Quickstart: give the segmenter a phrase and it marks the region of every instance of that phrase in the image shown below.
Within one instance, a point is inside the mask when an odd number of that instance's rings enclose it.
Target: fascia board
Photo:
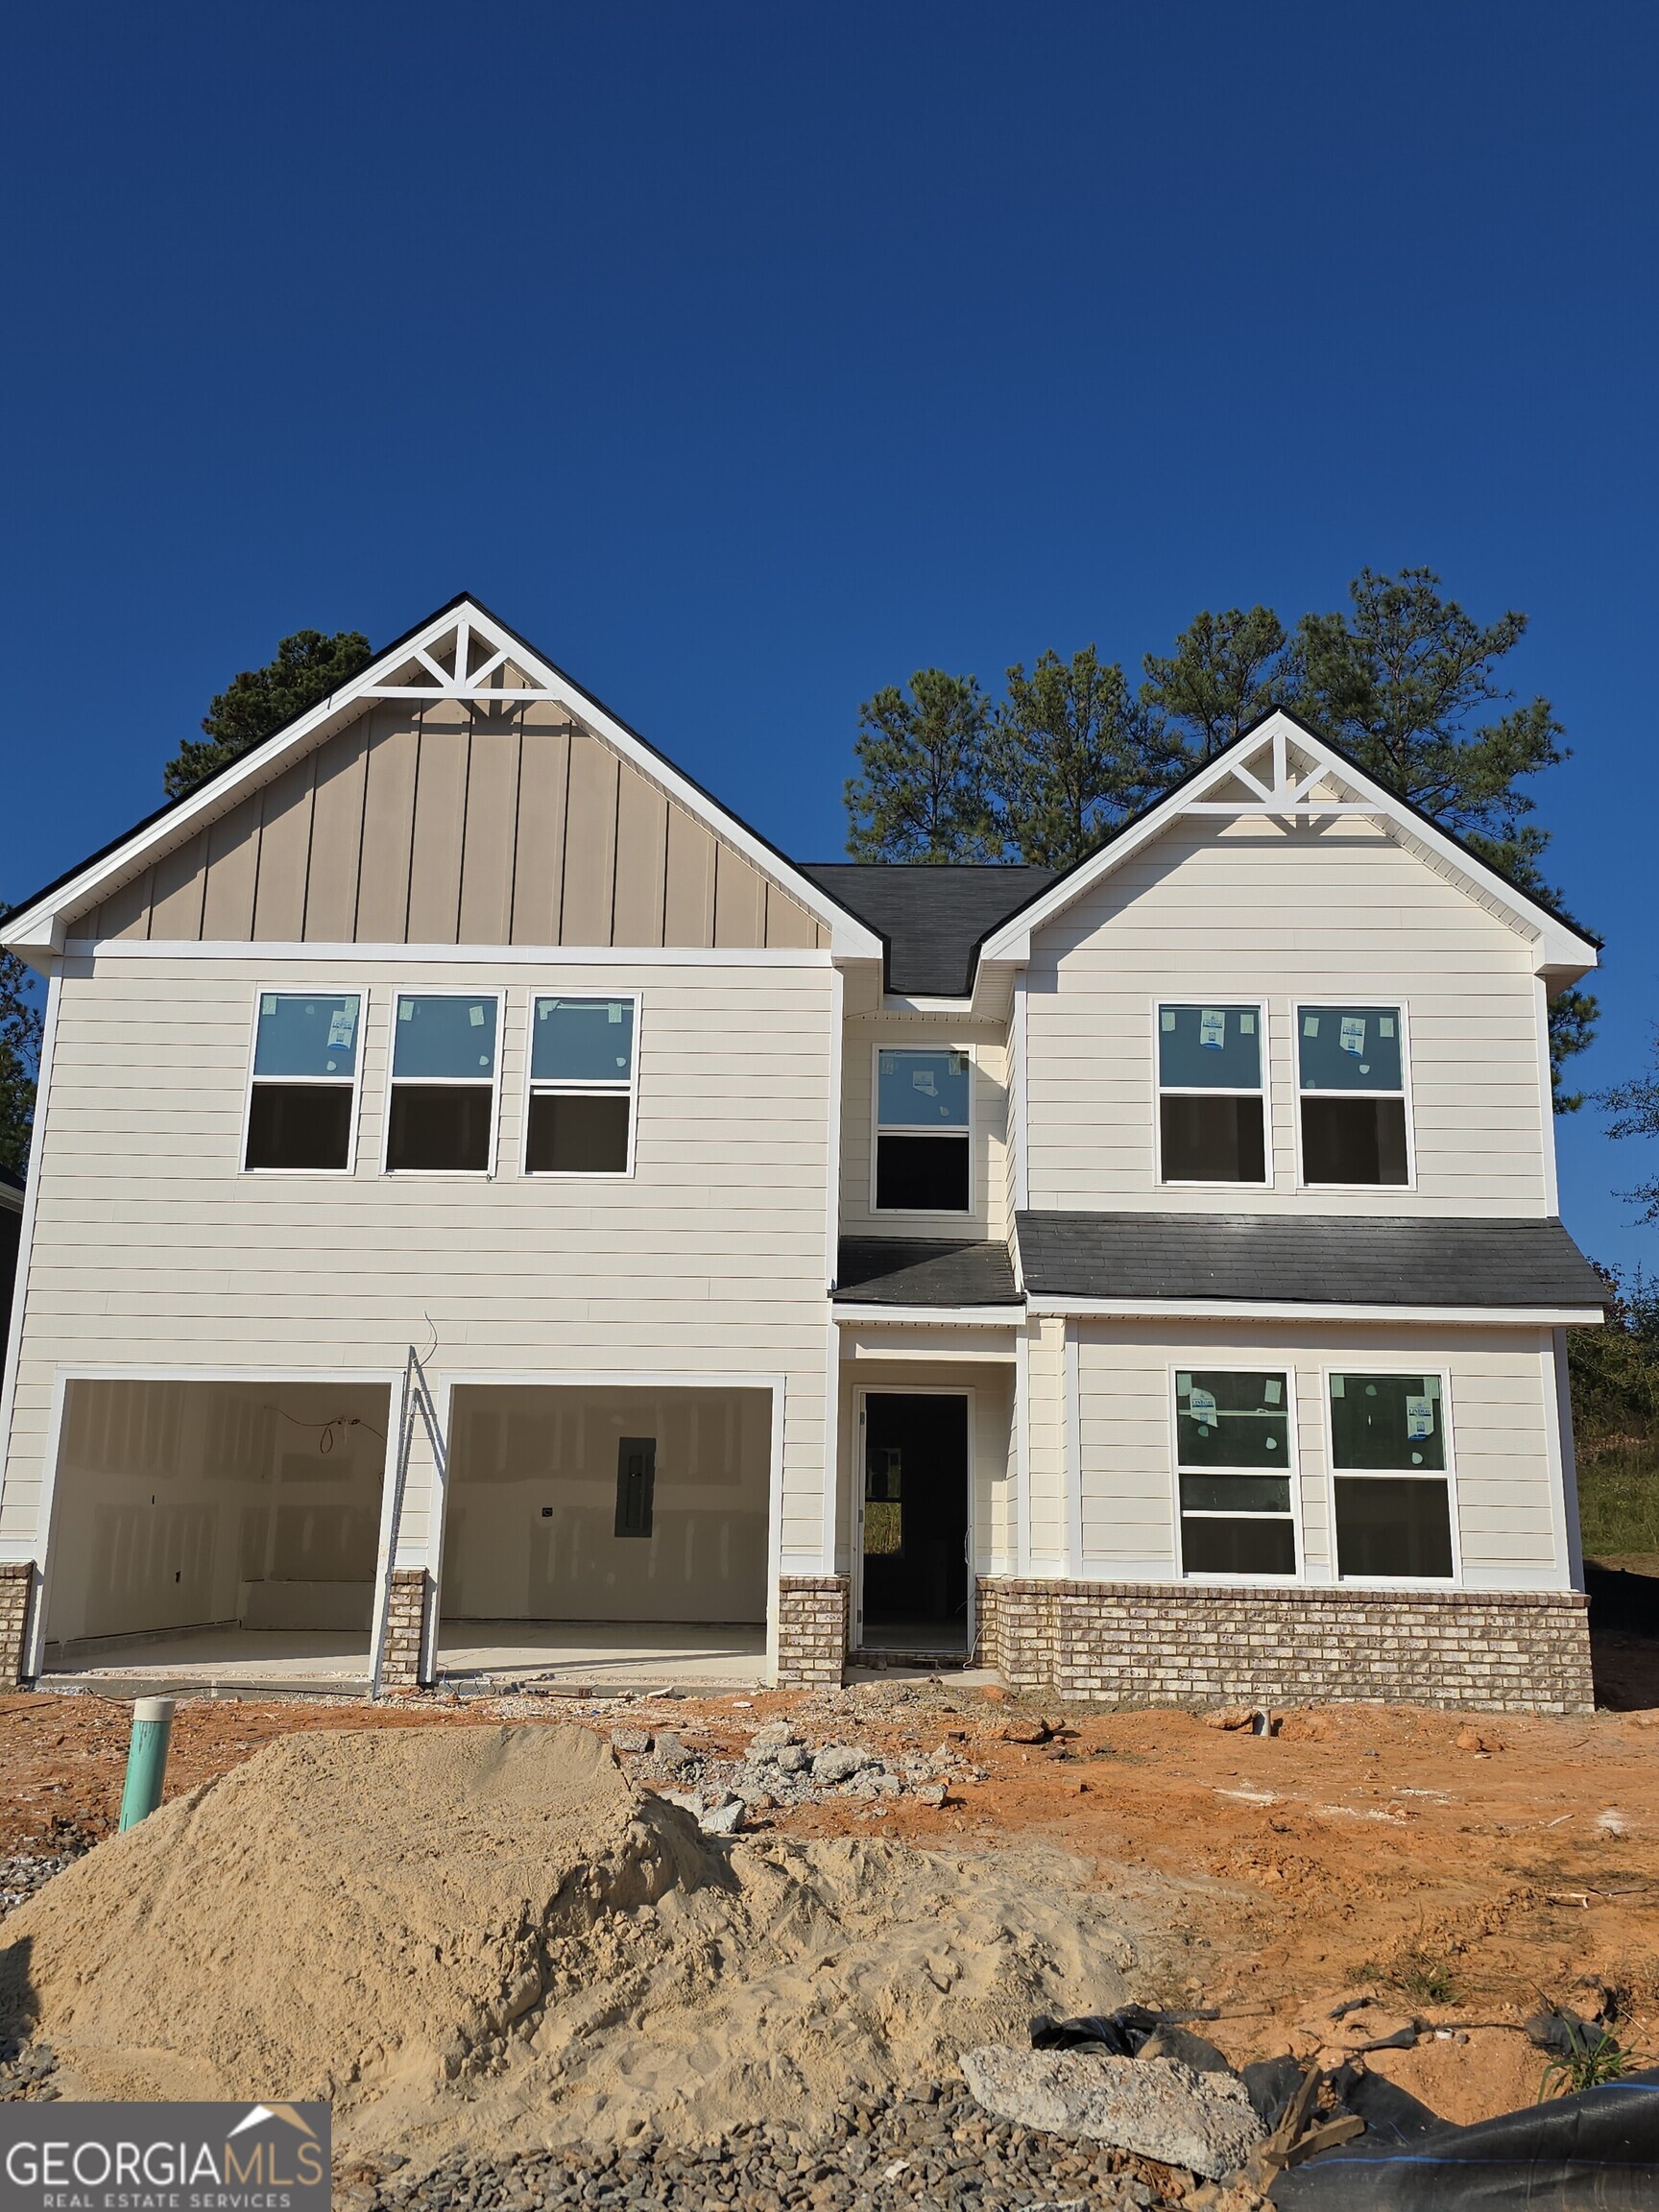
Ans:
[[[1207,1299],[1101,1299],[1027,1292],[1027,1308],[1033,1315],[1119,1319],[1176,1317],[1258,1321],[1355,1322],[1501,1327],[1549,1327],[1602,1325],[1605,1316],[1598,1307],[1452,1307]]]
[[[1241,736],[1194,777],[987,938],[980,948],[980,960],[1029,961],[1032,933],[1055,918],[1236,774],[1235,759],[1241,750],[1256,751],[1280,733],[1341,782],[1358,791],[1409,841],[1435,854],[1470,889],[1492,899],[1536,941],[1537,968],[1568,980],[1598,966],[1597,948],[1527,898],[1418,812],[1409,807],[1290,717],[1274,714]]]
[[[837,1324],[877,1325],[930,1325],[955,1327],[992,1327],[1007,1330],[1023,1319],[1024,1306],[1011,1302],[999,1306],[954,1309],[941,1309],[923,1306],[865,1305],[837,1299],[832,1302],[832,1317]]]
[[[0,930],[0,946],[18,952],[57,953],[64,942],[67,922],[109,895],[155,858],[175,849],[368,709],[381,681],[447,635],[461,620],[502,652],[713,833],[744,854],[763,875],[778,882],[831,932],[831,952],[836,958],[882,960],[884,941],[720,805],[565,675],[474,601],[463,595],[383,652],[350,682],[176,805],[142,825],[118,845],[15,915]]]

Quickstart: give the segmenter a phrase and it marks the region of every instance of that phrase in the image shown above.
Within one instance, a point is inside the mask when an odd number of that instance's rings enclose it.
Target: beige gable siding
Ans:
[[[521,708],[438,700],[423,708],[382,703],[108,899],[72,929],[75,937],[225,942],[235,940],[715,949],[822,949],[829,934],[797,900],[672,802],[660,786],[561,709],[540,701]]]
[[[1328,1583],[1336,1577],[1324,1397],[1326,1369],[1445,1373],[1451,1408],[1454,1498],[1464,1587],[1523,1590],[1568,1588],[1560,1473],[1551,1436],[1556,1416],[1552,1338],[1539,1329],[1434,1331],[1424,1327],[1150,1321],[1077,1324],[1084,1575],[1097,1579],[1166,1579],[1179,1576],[1170,1382],[1172,1369],[1205,1366],[1289,1371],[1294,1380],[1295,1442],[1305,1575]]]
[[[56,1372],[62,1366],[398,1375],[408,1347],[438,1340],[427,1365],[438,1385],[453,1374],[718,1374],[785,1376],[783,1550],[815,1569],[822,1554],[825,1331],[824,1238],[830,1115],[831,975],[827,966],[505,963],[502,970],[343,954],[337,966],[253,956],[73,959],[62,982],[0,1540],[34,1543]],[[394,998],[398,989],[505,989],[497,1164],[493,1177],[389,1178],[380,1174]],[[366,995],[355,1171],[340,1176],[244,1176],[239,1170],[253,1009],[259,990],[354,989]],[[629,1181],[522,1176],[530,999],[544,990],[639,991],[637,1167]],[[422,1501],[416,1487],[404,1548],[423,1542]]]
[[[1037,1208],[1212,1209],[1537,1215],[1548,1210],[1533,950],[1519,933],[1369,824],[1344,820],[1312,832],[1191,820],[1177,824],[1036,936],[1030,969],[1026,1041],[1030,1203]],[[1416,1189],[1352,1192],[1298,1191],[1292,1021],[1296,1000],[1400,1003],[1407,1008]],[[1201,1003],[1207,996],[1267,1000],[1273,1186],[1182,1190],[1157,1183],[1154,1008],[1159,998]]]
[[[849,1016],[844,1023],[841,1233],[852,1236],[981,1240],[1006,1237],[1008,1182],[1005,1161],[1007,1121],[1006,1044],[1001,1026],[949,1017],[881,1014]],[[877,1050],[881,1046],[917,1049],[967,1048],[972,1056],[972,1210],[967,1215],[910,1215],[874,1211],[873,1183]]]

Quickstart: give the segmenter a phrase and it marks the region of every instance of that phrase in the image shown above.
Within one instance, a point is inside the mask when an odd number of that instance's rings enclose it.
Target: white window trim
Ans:
[[[239,1175],[273,1179],[317,1177],[349,1177],[356,1167],[361,1095],[372,992],[367,984],[357,984],[335,990],[295,988],[264,984],[253,990],[237,1170]],[[358,1004],[357,1033],[354,1052],[347,1163],[340,1168],[254,1168],[246,1165],[254,1080],[320,1088],[341,1088],[339,1077],[255,1077],[254,1070],[257,1048],[261,1000],[265,996],[307,998],[354,998]]]
[[[1296,1182],[1297,1190],[1338,1193],[1365,1193],[1417,1190],[1417,1182],[1411,1070],[1409,1009],[1403,998],[1394,1009],[1398,1022],[1402,1081],[1399,1091],[1340,1091],[1304,1090],[1300,1072],[1301,1023],[1304,1011],[1315,1005],[1327,1006],[1341,1002],[1333,997],[1320,1000],[1291,1000],[1291,1065]],[[1345,1184],[1308,1182],[1303,1155],[1302,1104],[1304,1097],[1401,1098],[1405,1117],[1407,1177],[1404,1184],[1374,1183]],[[1357,998],[1350,1003],[1382,1004],[1380,1000],[1363,1001]]]
[[[496,1175],[506,1035],[506,993],[500,989],[468,990],[452,987],[397,987],[392,991],[383,1100],[379,1173],[402,1182],[492,1181]],[[483,1169],[392,1169],[389,1164],[393,1091],[398,1082],[434,1087],[476,1087],[481,1079],[469,1077],[396,1077],[395,1070],[398,1002],[404,998],[450,998],[469,1001],[493,998],[496,1008],[494,1064],[491,1079],[492,1100],[487,1164]]]
[[[612,992],[587,987],[566,989],[537,987],[530,991],[527,1002],[518,1175],[532,1185],[570,1183],[625,1182],[634,1178],[636,1167],[643,992],[637,989]],[[532,1073],[538,1000],[556,998],[604,1003],[628,1002],[633,1008],[631,1065],[627,1083],[537,1078]],[[629,1102],[627,1164],[622,1170],[530,1170],[528,1164],[531,1100],[536,1094],[627,1097]]]
[[[1176,1581],[1206,1585],[1281,1589],[1307,1583],[1298,1431],[1299,1424],[1298,1375],[1290,1360],[1283,1369],[1261,1362],[1212,1361],[1189,1358],[1168,1363],[1166,1374],[1174,1565]],[[1282,1375],[1286,1390],[1289,1514],[1293,1536],[1294,1572],[1282,1575],[1189,1571],[1184,1561],[1180,1444],[1176,1378],[1181,1373],[1199,1373],[1255,1376]],[[1255,1469],[1191,1469],[1185,1472],[1261,1475],[1272,1470]],[[1218,1514],[1206,1517],[1232,1518]]]
[[[1274,1120],[1271,1102],[1271,1039],[1268,999],[1214,994],[1173,997],[1155,994],[1150,1002],[1153,1149],[1156,1186],[1173,1190],[1270,1190],[1275,1187]],[[1264,1173],[1259,1182],[1229,1179],[1175,1180],[1165,1177],[1162,1150],[1162,1098],[1166,1096],[1260,1096],[1262,1102]],[[1259,1092],[1163,1085],[1161,1074],[1161,1008],[1194,1004],[1239,1011],[1252,1010],[1259,1015]]]
[[[1449,1368],[1399,1359],[1383,1362],[1371,1358],[1353,1363],[1334,1361],[1322,1365],[1320,1375],[1324,1455],[1329,1490],[1330,1567],[1333,1587],[1364,1590],[1452,1590],[1464,1588],[1453,1405]],[[1452,1564],[1451,1576],[1396,1576],[1387,1578],[1344,1576],[1340,1570],[1335,1487],[1337,1479],[1443,1480],[1446,1487]],[[1330,1382],[1338,1373],[1346,1378],[1420,1376],[1436,1378],[1440,1382],[1445,1467],[1439,1470],[1337,1468],[1335,1464]]]
[[[950,1041],[925,1044],[878,1041],[871,1046],[869,1216],[888,1220],[971,1221],[975,1215],[976,1182],[974,1160],[976,1130],[975,1101],[977,1068],[972,1045]],[[879,1064],[881,1052],[962,1053],[968,1061],[968,1122],[962,1134],[968,1152],[968,1203],[962,1210],[877,1207],[879,1139],[883,1132],[879,1117]],[[929,1142],[957,1141],[958,1131],[930,1132],[926,1129],[895,1128],[890,1134],[918,1136]]]

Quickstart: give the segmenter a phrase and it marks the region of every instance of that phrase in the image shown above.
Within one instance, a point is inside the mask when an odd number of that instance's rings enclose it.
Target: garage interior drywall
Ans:
[[[757,1623],[766,1618],[772,1399],[766,1391],[718,1388],[459,1385],[451,1406],[449,1489],[443,1565],[442,1614],[446,1619]],[[655,1443],[654,1503],[649,1536],[616,1534],[618,1451],[624,1437]]]
[[[86,1639],[152,1633],[214,1623],[258,1629],[324,1629],[369,1636],[377,1551],[390,1390],[385,1384],[79,1380],[66,1384],[56,1495],[47,1622],[48,1653]]]

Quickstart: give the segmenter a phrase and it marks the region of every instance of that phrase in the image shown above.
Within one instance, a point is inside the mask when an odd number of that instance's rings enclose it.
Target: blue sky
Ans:
[[[1659,1003],[1650,908],[1649,641],[1655,594],[1655,11],[1618,0],[1579,10],[1490,0],[1362,11],[1299,1],[900,5],[310,6],[270,11],[70,6],[18,15],[8,36],[4,531],[12,664],[0,896],[22,895],[157,803],[160,765],[228,677],[302,624],[393,636],[463,587],[476,592],[790,852],[833,856],[858,700],[926,662],[998,679],[1009,661],[1090,641],[1135,664],[1205,606],[1335,607],[1358,567],[1430,564],[1476,613],[1529,613],[1513,680],[1555,700],[1575,754],[1539,791],[1567,902],[1609,939],[1593,1085],[1639,1066]],[[1581,1116],[1563,1129],[1564,1211],[1589,1250],[1629,1263],[1656,1247],[1612,1192],[1658,1167]]]

